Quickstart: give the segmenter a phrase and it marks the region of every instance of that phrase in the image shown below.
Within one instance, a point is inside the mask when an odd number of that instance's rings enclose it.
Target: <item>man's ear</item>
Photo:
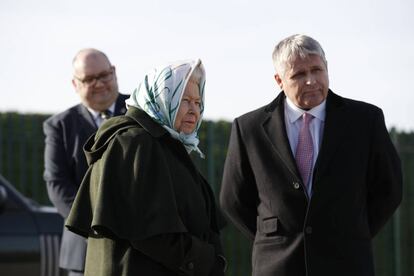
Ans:
[[[72,80],[72,84],[76,92],[79,90],[76,88],[78,88],[78,84],[74,78]]]
[[[113,70],[113,76],[115,80],[117,80],[116,69],[116,68],[113,64],[111,67]]]
[[[282,90],[283,90],[283,84],[282,80],[279,75],[280,74],[275,74],[274,77],[277,83]]]

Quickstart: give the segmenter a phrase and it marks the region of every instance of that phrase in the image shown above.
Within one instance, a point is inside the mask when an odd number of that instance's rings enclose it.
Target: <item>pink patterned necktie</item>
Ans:
[[[311,172],[313,161],[313,155],[314,151],[313,147],[313,143],[309,127],[310,122],[314,117],[308,113],[304,113],[302,119],[303,123],[299,133],[299,137],[295,156],[296,162],[304,184],[307,187]]]

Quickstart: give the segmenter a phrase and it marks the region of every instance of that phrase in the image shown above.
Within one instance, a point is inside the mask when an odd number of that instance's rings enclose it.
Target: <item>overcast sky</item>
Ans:
[[[11,111],[45,113],[58,113],[80,101],[71,84],[71,59],[80,48],[95,47],[105,52],[116,67],[121,93],[131,93],[148,70],[163,62],[199,57],[203,60],[207,73],[205,118],[210,119],[222,119],[231,120],[240,115],[270,102],[279,91],[273,78],[274,73],[271,56],[275,43],[292,34],[302,33],[312,36],[322,44],[328,60],[331,89],[342,96],[372,103],[381,107],[385,114],[387,126],[404,130],[414,130],[414,116],[409,115],[414,103],[413,81],[414,51],[414,0],[375,1],[358,0],[335,1],[329,0],[264,1],[256,0],[144,0],[129,1],[45,0],[0,0],[0,112]]]

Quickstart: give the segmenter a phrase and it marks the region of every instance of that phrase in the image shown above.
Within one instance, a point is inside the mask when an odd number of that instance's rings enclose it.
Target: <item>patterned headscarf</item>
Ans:
[[[127,106],[134,106],[146,112],[149,116],[163,127],[176,139],[182,142],[189,154],[193,150],[199,153],[203,159],[204,155],[198,147],[199,141],[197,133],[201,123],[204,109],[204,98],[205,76],[205,71],[200,59],[196,60],[189,60],[177,62],[156,68],[146,75],[144,79],[126,101]],[[190,78],[196,67],[200,67],[202,74],[199,84],[200,98],[200,116],[195,129],[191,134],[179,133],[174,129],[174,125],[177,114],[185,88]]]

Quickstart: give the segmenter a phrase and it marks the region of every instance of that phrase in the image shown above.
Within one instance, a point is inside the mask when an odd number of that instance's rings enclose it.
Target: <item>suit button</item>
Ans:
[[[300,184],[297,182],[293,182],[293,185],[294,189],[299,189],[300,188]]]
[[[307,226],[305,229],[305,233],[308,234],[312,234],[312,227],[311,226]]]
[[[189,262],[187,265],[187,269],[189,270],[193,270],[194,268],[194,263],[193,262]]]

